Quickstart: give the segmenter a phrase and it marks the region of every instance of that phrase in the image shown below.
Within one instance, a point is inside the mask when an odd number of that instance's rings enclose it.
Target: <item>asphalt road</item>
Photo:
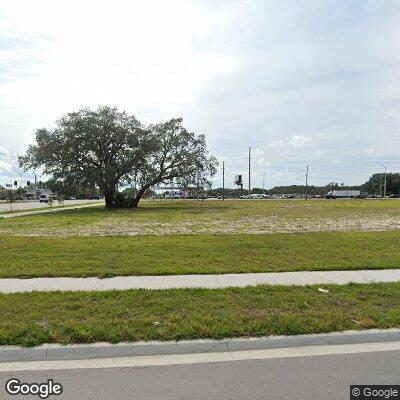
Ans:
[[[294,399],[314,400],[329,399],[349,399],[349,384],[399,384],[400,351],[331,355],[289,358],[235,361],[186,365],[176,365],[124,368],[88,369],[24,372],[0,373],[0,399],[27,399],[33,396],[11,396],[5,393],[5,382],[14,376],[24,382],[44,382],[50,378],[63,385],[63,395],[49,397],[54,399],[87,400],[135,399],[146,400],[154,399],[189,400],[202,400],[267,399],[271,400]]]
[[[22,202],[17,202],[12,204],[13,211],[17,210],[40,209],[47,209],[50,207],[45,203],[41,203],[38,201],[24,201]],[[84,199],[86,200],[65,200],[64,205],[65,207],[70,206],[79,205],[87,203],[92,203],[96,201]],[[10,211],[10,203],[0,203],[0,212],[6,212]],[[56,201],[53,206],[59,206]]]

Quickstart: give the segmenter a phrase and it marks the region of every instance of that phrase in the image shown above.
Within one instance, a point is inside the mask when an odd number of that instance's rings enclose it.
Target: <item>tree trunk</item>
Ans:
[[[105,196],[105,200],[106,208],[114,208],[115,206],[114,201],[115,203],[115,190],[107,190],[109,191],[105,191],[104,196]]]
[[[147,187],[144,187],[139,190],[136,196],[133,200],[132,205],[133,208],[137,208],[138,206],[138,204],[146,190],[147,190]]]

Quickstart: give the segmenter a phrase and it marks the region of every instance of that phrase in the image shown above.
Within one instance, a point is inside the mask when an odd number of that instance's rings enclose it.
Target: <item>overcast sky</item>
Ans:
[[[364,182],[372,172],[382,171],[385,164],[390,171],[400,171],[400,0],[357,1],[267,0],[263,1],[115,0],[111,1],[37,0],[2,0],[0,4],[0,183],[18,177],[15,154],[21,154],[32,141],[36,128],[51,127],[62,114],[85,106],[114,105],[131,113],[144,122],[159,122],[180,115],[189,129],[206,135],[210,150],[226,167],[226,181],[230,184],[235,174],[243,173],[247,185],[247,147],[252,146],[253,166],[253,186],[261,186],[265,169],[265,186],[303,183],[306,165],[310,166],[310,184],[322,184],[334,181],[355,184]],[[221,184],[220,174],[214,181],[217,186]]]

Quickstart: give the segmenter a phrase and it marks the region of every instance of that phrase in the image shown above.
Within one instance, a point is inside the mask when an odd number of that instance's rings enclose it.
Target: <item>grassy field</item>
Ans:
[[[22,218],[0,219],[0,235],[34,235],[41,236],[142,235],[151,234],[155,235],[176,234],[253,234],[287,232],[356,231],[376,231],[400,229],[400,200],[370,200],[315,200],[239,201],[231,200],[229,201],[180,201],[158,202],[146,201],[137,209],[108,210],[101,207],[64,211],[52,214],[34,215]]]
[[[355,284],[343,286],[327,285],[330,293],[319,293],[316,286],[296,287],[260,286],[256,287],[220,289],[187,289],[156,291],[137,290],[117,292],[79,292],[71,293],[61,292],[0,295],[0,345],[38,345],[44,343],[86,343],[100,341],[113,342],[151,340],[174,340],[204,338],[220,338],[249,336],[303,334],[353,329],[400,327],[400,283],[386,283],[365,285]]]
[[[205,201],[143,202],[139,209],[115,210],[94,207],[0,220],[0,277],[77,276],[95,276],[261,272],[274,271],[378,269],[400,267],[400,201],[372,201],[354,200],[332,201],[279,200],[275,201]],[[400,326],[400,282],[387,284],[328,286],[330,293],[319,293],[316,287],[282,287],[266,286],[220,289],[186,289],[158,291],[135,290],[127,291],[0,294],[0,345],[35,345],[43,343],[83,343],[101,341],[171,340],[327,332],[349,329],[384,328]]]
[[[143,275],[266,272],[311,270],[340,270],[400,268],[400,232],[396,231],[387,232],[336,232],[263,235],[177,235],[149,236],[59,237],[34,237],[0,236],[0,278],[11,277],[71,276],[79,277],[90,276]]]

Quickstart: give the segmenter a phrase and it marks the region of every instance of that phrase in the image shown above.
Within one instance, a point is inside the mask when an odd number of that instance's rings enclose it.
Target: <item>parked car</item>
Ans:
[[[89,198],[92,200],[99,200],[102,198],[98,195],[93,195]]]
[[[364,192],[361,192],[359,196],[355,197],[358,199],[363,199],[368,198],[368,193]]]
[[[48,203],[49,199],[49,195],[47,194],[45,194],[43,193],[39,195],[39,202],[42,203]]]

